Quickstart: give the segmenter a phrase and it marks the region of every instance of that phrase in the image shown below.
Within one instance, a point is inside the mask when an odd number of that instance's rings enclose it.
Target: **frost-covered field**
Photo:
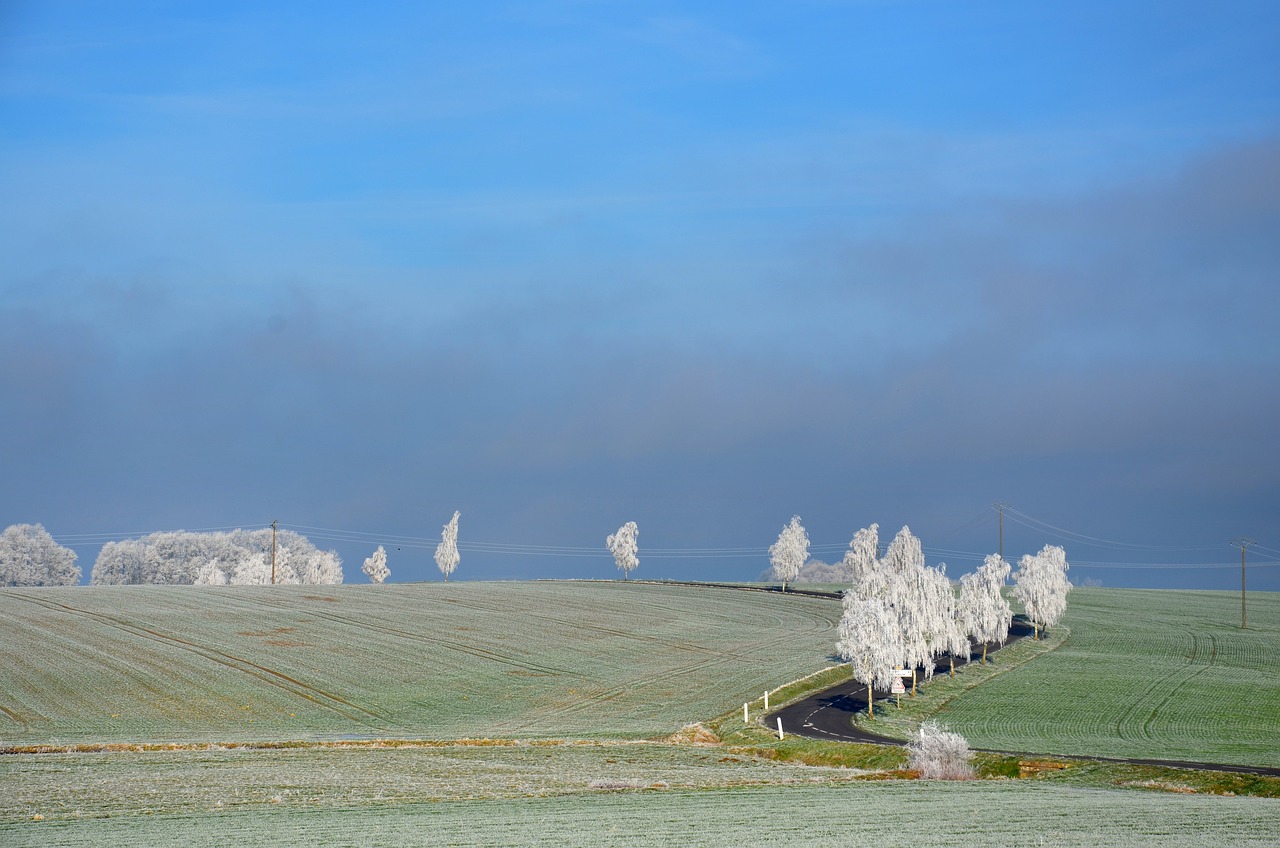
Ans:
[[[855,783],[857,771],[769,761],[724,747],[682,747],[627,740],[664,735],[690,721],[708,719],[771,687],[827,665],[840,608],[838,601],[708,588],[616,583],[461,583],[326,587],[118,587],[0,591],[0,743],[11,748],[52,743],[175,742],[175,749],[3,754],[0,760],[0,845],[247,845],[838,845],[886,842],[909,832],[912,845],[1167,845],[1280,843],[1280,802],[1267,799],[1189,796],[1163,791],[1106,791],[1035,781]],[[1233,627],[1229,594],[1077,590],[1068,609],[1071,637],[1060,649],[958,697],[944,717],[984,746],[1117,754],[1262,762],[1274,759],[1280,695],[1275,651],[1280,597],[1251,598],[1250,632]],[[333,740],[299,747],[233,747],[251,740]],[[377,737],[455,742],[376,742]],[[507,741],[460,744],[465,736]]]
[[[392,585],[239,587],[139,586],[0,590],[0,746],[47,742],[271,740],[385,736],[434,738],[563,736],[628,738],[663,735],[826,665],[841,608],[838,601],[730,590],[629,583],[469,583]]]
[[[191,815],[282,807],[305,809],[379,806],[413,803],[502,798],[515,799],[630,789],[696,789],[849,781],[862,773],[855,770],[778,763],[713,747],[687,747],[643,742],[602,744],[542,743],[494,746],[464,745],[383,747],[361,743],[270,750],[228,749],[12,755],[0,758],[0,822],[55,821],[124,815]]]
[[[1254,593],[1249,596],[1249,629],[1240,630],[1240,595],[1226,592],[1186,592],[1079,588],[1070,594],[1065,621],[1072,634],[1058,650],[954,698],[940,717],[979,747],[1007,750],[1280,766],[1280,593]]]
[[[654,790],[588,793],[520,801],[494,800],[309,809],[283,804],[273,808],[171,816],[120,816],[97,820],[26,822],[0,825],[0,841],[10,848],[99,845],[126,846],[255,845],[396,846],[439,845],[529,846],[534,845],[589,846],[819,846],[892,845],[1021,848],[1028,846],[1107,846],[1113,848],[1220,845],[1260,848],[1277,844],[1280,834],[1277,801],[1249,798],[1187,797],[1021,784],[893,782],[824,786],[763,786],[716,791]]]

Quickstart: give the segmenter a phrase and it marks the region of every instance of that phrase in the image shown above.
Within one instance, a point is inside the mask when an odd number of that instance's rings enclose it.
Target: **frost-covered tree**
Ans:
[[[263,530],[208,533],[181,531],[154,533],[138,539],[110,542],[104,545],[95,562],[91,576],[91,584],[192,584],[215,585],[235,584],[266,585],[272,581],[271,541],[273,532],[268,528]],[[335,551],[319,551],[303,535],[282,529],[277,536],[275,571],[277,584],[340,584],[343,580],[341,561]]]
[[[988,643],[1005,643],[1012,618],[1012,611],[1001,591],[1011,570],[1010,565],[998,554],[990,554],[975,572],[962,576],[958,610],[962,628],[967,635],[983,645],[982,664],[986,663]]]
[[[927,613],[922,617],[925,641],[932,656],[945,655],[950,658],[950,675],[954,677],[956,655],[962,655],[967,659],[969,655],[970,644],[958,606],[955,590],[947,576],[945,563],[939,563],[938,567],[925,569],[924,596]],[[926,677],[932,677],[934,662],[926,662]]]
[[[1047,544],[1036,556],[1024,555],[1019,562],[1019,570],[1014,574],[1015,584],[1013,594],[1022,604],[1035,629],[1035,638],[1038,639],[1041,630],[1047,630],[1060,620],[1066,608],[1066,596],[1072,587],[1066,576],[1069,565],[1066,560],[1064,548]]]
[[[450,574],[455,570],[461,559],[457,549],[458,527],[460,512],[456,510],[449,523],[443,526],[442,535],[442,541],[435,551],[434,558],[447,583]]]
[[[629,521],[620,527],[616,533],[606,537],[606,546],[613,556],[618,569],[623,572],[624,580],[628,579],[629,572],[638,566],[637,545],[638,527],[635,521]]]
[[[972,779],[975,773],[971,763],[972,753],[965,738],[933,720],[928,720],[921,725],[914,740],[908,744],[909,768],[919,773],[925,779],[959,780]]]
[[[215,562],[209,562],[201,566],[198,570],[194,582],[195,585],[227,585],[229,582],[228,574]]]
[[[897,615],[881,598],[859,598],[854,592],[846,592],[844,598],[844,610],[838,629],[837,651],[839,656],[849,663],[853,678],[867,686],[868,716],[874,717],[874,686],[886,690],[892,686],[895,668],[902,665],[904,650],[899,635]]]
[[[380,545],[370,557],[365,559],[362,570],[372,583],[379,584],[383,583],[390,573],[387,563],[387,556],[384,546]]]
[[[76,564],[77,556],[75,552],[58,544],[41,524],[13,524],[0,533],[0,586],[58,586],[79,584],[81,569]]]
[[[809,539],[799,516],[793,516],[788,525],[784,526],[777,540],[769,549],[770,556],[775,575],[782,583],[782,590],[786,591],[787,584],[796,578],[808,557]]]
[[[848,579],[855,587],[872,582],[879,577],[878,562],[878,524],[874,523],[869,527],[858,530],[850,542],[849,550],[844,554],[843,563]],[[869,596],[880,593],[873,591],[864,591],[864,595]]]

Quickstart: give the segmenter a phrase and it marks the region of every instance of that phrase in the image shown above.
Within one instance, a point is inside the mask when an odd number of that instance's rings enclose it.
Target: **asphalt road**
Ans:
[[[819,739],[878,744],[903,745],[904,742],[864,731],[854,726],[852,720],[855,713],[867,711],[867,686],[850,679],[769,714],[765,722],[768,727],[775,727],[777,719],[781,718],[784,731]],[[1024,621],[1015,620],[1010,627],[1009,638],[1010,643],[1033,633],[1033,628]],[[935,666],[935,674],[948,674],[951,660],[946,659]],[[895,698],[887,691],[874,691],[876,701]],[[988,658],[1002,646],[998,643],[987,643]],[[982,653],[982,644],[977,644],[974,656],[980,660]],[[955,664],[957,668],[965,664],[964,657],[957,657]],[[917,679],[924,680],[923,669],[919,669]]]
[[[766,727],[776,727],[777,718],[781,718],[784,732],[822,740],[904,746],[904,741],[866,732],[853,725],[853,714],[867,710],[867,686],[850,679],[789,705],[769,713],[764,720]],[[1095,757],[1017,752],[989,751],[1026,757],[1052,756],[1057,759],[1110,762],[1250,774],[1280,777],[1280,768],[1255,767],[1226,764],[1140,759]],[[1009,642],[1033,634],[1032,626],[1016,619],[1010,630]],[[946,674],[950,666],[949,659],[935,666],[937,675]],[[896,697],[889,693],[876,690],[874,694],[877,702]],[[992,643],[988,645],[988,658],[999,649],[1000,645]],[[978,644],[974,657],[980,659],[982,646]],[[962,658],[956,658],[956,667],[963,665]]]

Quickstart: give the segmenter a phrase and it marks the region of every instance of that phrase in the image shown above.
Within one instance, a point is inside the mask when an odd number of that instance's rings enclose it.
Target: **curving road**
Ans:
[[[765,720],[766,725],[772,727],[780,717],[785,731],[813,738],[840,741],[895,745],[905,745],[902,741],[867,732],[856,727],[852,721],[854,714],[867,709],[867,686],[850,679],[770,713]],[[1009,635],[1010,642],[1032,634],[1034,629],[1024,621],[1015,619],[1010,628]],[[948,659],[944,664],[935,664],[936,674],[946,674],[950,667]],[[889,692],[875,691],[876,701],[894,698]],[[1000,643],[987,643],[988,656],[1000,649]],[[954,664],[958,667],[965,664],[964,657],[957,657]],[[981,656],[983,646],[979,643],[975,649],[975,656]]]
[[[766,727],[774,727],[779,717],[785,732],[816,739],[900,746],[907,745],[904,741],[867,732],[853,725],[853,714],[867,710],[867,686],[849,679],[770,713],[764,719]],[[1280,778],[1280,768],[1258,767],[1227,764],[1128,758],[1117,758],[1000,751],[979,750],[989,753],[1005,754],[1023,757],[1051,757],[1058,759],[1107,762],[1251,774]],[[1032,634],[1032,627],[1024,621],[1015,620],[1010,629],[1010,642]],[[880,701],[894,697],[889,692],[875,691],[875,700]],[[944,674],[949,667],[948,663],[935,665],[937,674]],[[988,655],[999,649],[1000,644],[988,643]],[[980,657],[982,646],[978,644],[975,655]],[[963,665],[962,658],[956,658],[956,667]]]

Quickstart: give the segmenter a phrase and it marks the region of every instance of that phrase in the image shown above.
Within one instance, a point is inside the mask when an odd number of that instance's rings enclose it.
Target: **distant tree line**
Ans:
[[[139,538],[106,543],[100,552],[91,572],[90,583],[94,585],[132,584],[263,585],[272,583],[272,529],[208,532],[171,531],[153,533]],[[288,530],[280,530],[275,540],[274,560],[275,584],[339,584],[343,582],[341,560],[335,551],[320,551],[302,535]]]

